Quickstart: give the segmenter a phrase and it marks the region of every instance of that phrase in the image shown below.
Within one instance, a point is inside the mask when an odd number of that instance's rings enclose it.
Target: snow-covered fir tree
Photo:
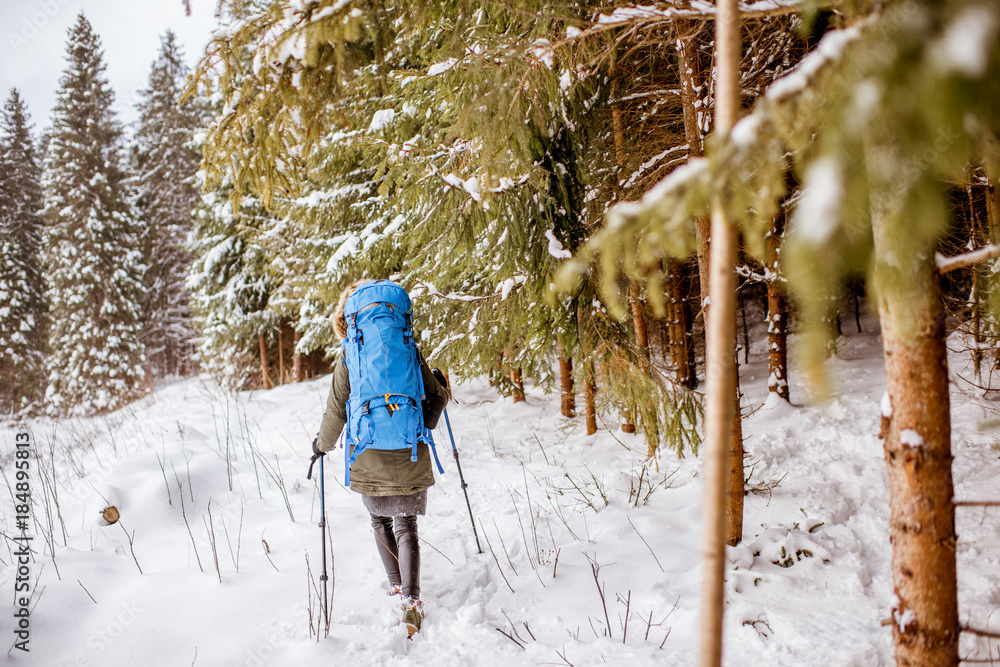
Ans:
[[[4,105],[0,129],[0,414],[17,413],[37,406],[46,385],[44,359],[47,313],[39,254],[42,246],[43,222],[38,214],[42,205],[41,170],[37,153],[30,130],[30,122],[25,105],[16,89],[12,89]]]
[[[267,309],[274,287],[267,269],[268,259],[258,241],[261,232],[274,221],[253,198],[244,198],[235,208],[230,197],[231,185],[207,192],[197,212],[192,246],[196,257],[188,281],[195,324],[201,336],[198,346],[200,362],[204,368],[227,386],[244,388],[258,386],[260,337],[276,330],[276,315]]]
[[[106,79],[100,40],[82,13],[68,33],[67,66],[60,81],[43,179],[45,202],[43,214],[50,229],[46,255],[49,300],[52,314],[47,400],[53,413],[83,414],[117,408],[139,393],[145,377],[145,357],[141,337],[142,268],[137,223],[126,190],[127,175],[123,165],[122,128],[113,111],[113,93]]]
[[[633,406],[654,450],[662,440],[678,448],[691,441],[696,409],[690,394],[662,383],[632,328],[613,319],[597,298],[594,274],[574,295],[550,306],[550,274],[602,220],[606,204],[622,195],[622,171],[634,166],[639,177],[648,164],[677,164],[662,157],[684,154],[682,133],[662,127],[681,124],[671,83],[631,74],[665,70],[673,51],[673,33],[665,29],[656,68],[638,62],[623,81],[643,80],[643,90],[626,90],[649,104],[633,113],[649,126],[629,143],[629,164],[617,161],[609,100],[626,92],[608,85],[609,61],[601,39],[571,49],[553,46],[586,25],[588,3],[520,3],[518,9],[473,7],[464,3],[369,5],[363,9],[327,2],[298,7],[275,3],[221,33],[201,71],[207,76],[217,56],[226,63],[218,82],[225,106],[208,133],[206,173],[211,186],[225,180],[275,213],[275,224],[256,235],[271,267],[281,267],[281,282],[267,306],[294,323],[303,346],[333,345],[327,320],[342,286],[360,276],[392,276],[414,293],[422,341],[431,360],[465,376],[487,373],[504,392],[512,389],[509,376],[526,376],[551,387],[556,356],[576,359],[577,379],[592,383],[599,372],[602,397],[611,409]]]
[[[254,388],[262,385],[261,340],[263,336],[266,351],[271,335],[278,330],[278,314],[269,308],[275,291],[284,277],[269,266],[280,252],[282,234],[266,234],[279,223],[260,203],[257,197],[235,197],[233,179],[228,177],[207,183],[203,171],[197,175],[203,195],[196,211],[190,246],[194,259],[187,282],[194,325],[199,334],[198,353],[200,366],[225,385],[236,388]],[[199,95],[193,103],[219,117],[223,113],[222,99],[215,94],[209,99]],[[258,9],[251,2],[225,8],[231,20],[241,21]],[[241,69],[248,68],[253,57],[253,49],[241,48],[233,55]],[[266,253],[263,245],[269,245],[273,253]],[[268,244],[268,235],[274,240]]]
[[[194,134],[202,124],[203,107],[196,102],[182,104],[181,99],[188,71],[173,33],[169,31],[162,37],[160,53],[151,70],[148,85],[138,106],[140,116],[132,153],[138,196],[137,205],[143,224],[141,245],[145,267],[144,284],[146,292],[144,303],[142,339],[145,345],[149,372],[154,376],[183,374],[191,370],[194,334],[184,281],[191,264],[191,257],[186,244],[188,235],[193,226],[193,210],[200,202],[195,178],[201,155],[192,145]]]

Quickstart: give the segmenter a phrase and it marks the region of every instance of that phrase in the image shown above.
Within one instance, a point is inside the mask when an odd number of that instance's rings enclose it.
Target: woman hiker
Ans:
[[[347,444],[348,477],[350,488],[361,494],[364,504],[370,515],[378,552],[384,566],[393,595],[400,595],[404,621],[411,635],[419,629],[423,614],[419,579],[420,557],[416,516],[425,514],[428,488],[434,483],[430,448],[425,440],[430,440],[429,431],[435,427],[449,396],[445,376],[435,369],[432,373],[420,353],[415,351],[424,392],[421,408],[427,437],[418,439],[414,448],[401,441],[396,449],[365,447],[356,455],[352,428],[348,427]],[[359,386],[366,384],[365,369],[355,370],[356,378],[349,371],[350,355],[345,344],[345,353],[334,369],[332,385],[318,436],[313,442],[314,454],[324,453],[334,448],[347,422],[352,383]],[[358,305],[381,297],[357,298],[349,305],[348,298],[362,287],[370,293],[394,295],[393,288],[401,292],[407,306],[410,300],[402,289],[387,281],[375,281],[375,291],[367,281],[357,281],[342,292],[333,319],[334,332],[342,342],[349,337],[348,317],[352,317],[352,333],[363,345],[362,325],[363,311],[392,303],[369,303],[358,310]],[[382,411],[389,415],[389,424],[403,423],[392,418],[400,406],[390,404],[390,395],[386,394],[384,403],[381,396],[365,404],[364,413]],[[395,366],[412,364],[403,354],[389,362]],[[408,312],[404,324],[409,328],[409,345],[415,347]],[[378,356],[384,360],[390,349],[387,345]],[[369,422],[376,431],[379,421],[373,417]],[[389,317],[382,316],[377,326],[384,326]],[[354,418],[355,430],[364,430]],[[378,401],[384,404],[378,407],[368,407]],[[368,329],[369,337],[378,332]],[[391,316],[394,308],[386,308]],[[376,326],[369,321],[364,326]]]

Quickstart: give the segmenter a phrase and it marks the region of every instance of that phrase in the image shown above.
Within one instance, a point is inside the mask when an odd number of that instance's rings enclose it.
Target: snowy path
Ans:
[[[41,549],[51,512],[56,555],[39,557],[31,569],[44,589],[31,618],[31,654],[10,653],[12,665],[440,665],[690,665],[696,662],[700,569],[701,460],[666,455],[643,478],[639,502],[630,493],[638,483],[645,446],[639,437],[601,429],[596,436],[584,436],[582,420],[563,420],[558,415],[558,397],[529,392],[528,402],[514,406],[479,381],[457,388],[461,403],[449,409],[485,554],[478,555],[446,434],[437,433],[445,474],[431,492],[429,514],[420,521],[426,625],[414,642],[405,640],[392,599],[387,596],[361,499],[342,488],[342,458],[327,457],[326,484],[335,566],[333,621],[330,639],[309,639],[306,554],[315,579],[320,564],[317,486],[305,479],[307,455],[326,398],[328,378],[263,392],[229,395],[200,380],[181,381],[110,417],[34,424],[38,452],[48,471],[32,470],[36,544]],[[781,481],[771,492],[747,496],[744,544],[729,551],[726,665],[890,665],[890,631],[879,623],[888,615],[891,586],[885,475],[878,432],[878,404],[885,387],[877,338],[863,334],[844,337],[835,365],[841,393],[823,408],[780,404],[759,409],[746,422],[745,433],[754,482]],[[991,615],[1000,605],[1000,512],[959,509],[959,568],[963,622],[999,627]],[[959,498],[995,498],[999,464],[995,432],[976,430],[995,411],[990,403],[956,388],[954,395],[955,471]],[[766,358],[757,350],[742,370],[748,408],[758,408],[766,399]],[[9,601],[13,596],[12,551],[3,550],[0,588]],[[104,524],[102,495],[121,510],[121,525]],[[11,535],[13,511],[5,493],[0,526]],[[43,495],[43,477],[58,491],[58,505]],[[801,404],[805,393],[793,374],[792,400]],[[606,614],[591,566],[596,562],[606,601]],[[7,449],[0,462],[9,478],[12,458]],[[221,583],[209,537],[214,530]]]

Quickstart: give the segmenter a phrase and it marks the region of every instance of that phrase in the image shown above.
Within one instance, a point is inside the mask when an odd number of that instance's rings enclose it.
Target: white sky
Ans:
[[[146,87],[152,63],[159,53],[160,39],[168,28],[174,31],[189,66],[193,66],[204,52],[204,47],[216,25],[214,12],[219,0],[191,0],[192,16],[186,17],[182,0],[0,0],[0,99],[6,100],[12,87],[17,87],[26,102],[37,135],[49,125],[59,79],[65,67],[67,32],[82,10],[102,41],[107,78],[115,92],[119,120],[129,124],[137,118],[134,106],[138,99],[138,91]]]

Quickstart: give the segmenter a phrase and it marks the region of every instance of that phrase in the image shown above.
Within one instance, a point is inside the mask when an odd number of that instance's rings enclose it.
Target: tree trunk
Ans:
[[[787,379],[787,316],[785,295],[780,283],[778,271],[779,265],[779,252],[783,231],[783,220],[780,213],[773,222],[771,232],[766,239],[766,264],[768,312],[768,352],[769,370],[768,391],[787,401],[791,399]]]
[[[974,265],[971,269],[971,286],[969,298],[969,305],[971,317],[971,330],[973,342],[972,356],[975,378],[982,385],[982,367],[983,355],[982,332],[982,322],[981,318],[983,307],[981,296],[981,287],[984,283],[983,277],[988,281],[988,269],[984,269],[982,265]],[[980,230],[979,217],[976,213],[976,204],[971,176],[965,186],[969,204],[970,238],[970,247],[981,247],[988,242],[988,230]],[[988,200],[988,190],[985,194]]]
[[[277,382],[278,386],[284,384],[284,355],[283,324],[279,324],[278,333],[278,346],[279,366]]]
[[[722,659],[722,626],[724,595],[725,545],[735,531],[726,529],[735,523],[726,497],[733,494],[731,474],[728,486],[726,479],[727,462],[735,467],[735,426],[739,420],[737,404],[735,415],[733,397],[738,395],[735,367],[735,301],[736,279],[734,268],[736,256],[736,235],[731,222],[727,218],[723,202],[715,201],[712,208],[711,241],[708,284],[702,283],[702,291],[710,287],[706,359],[705,461],[704,546],[700,663],[701,667],[720,667]],[[740,104],[739,87],[740,19],[736,0],[718,0],[716,22],[716,51],[717,73],[716,131],[722,135],[727,134],[736,122]],[[742,487],[742,452],[740,452],[739,474]],[[707,244],[708,238],[699,239]],[[730,510],[727,523],[727,506]]]
[[[1000,186],[992,180],[992,174],[987,178],[986,199],[987,225],[988,228],[985,235],[988,242],[996,244],[1000,242]],[[994,363],[1000,362],[1000,346],[995,345],[993,351]],[[990,334],[997,334],[992,325],[988,330]]]
[[[690,324],[688,320],[688,313],[686,293],[686,267],[684,263],[678,260],[670,260],[669,271],[670,301],[668,311],[668,337],[671,362],[675,370],[676,381],[681,385],[694,390],[694,374],[691,362],[690,345]]]
[[[699,109],[704,101],[700,93],[703,86],[703,78],[696,48],[698,26],[697,22],[678,22],[677,31],[679,36],[677,48],[681,62],[681,97],[686,137],[689,147],[689,156],[700,156],[703,146]],[[727,513],[726,541],[732,545],[738,543],[742,530],[743,480],[742,472],[743,454],[738,378],[737,385],[730,393],[732,413],[729,486],[734,489],[739,487],[739,494],[734,494],[725,506]],[[705,218],[695,219],[702,316],[706,324],[706,380],[710,372],[710,338],[708,321],[710,305],[712,255],[711,242],[715,223]],[[721,132],[734,125],[739,111],[738,67],[739,59],[739,40],[737,36],[734,48],[734,62],[732,76],[737,82],[731,91],[723,92],[717,84],[717,130]],[[733,305],[733,330],[730,352],[733,356],[733,369],[736,363],[735,304],[735,277],[733,277],[733,293],[729,297]],[[732,93],[732,117],[724,127],[721,123],[719,114],[725,112],[723,97]],[[735,240],[732,259],[735,264]]]
[[[621,416],[622,422],[620,427],[622,432],[632,434],[630,433],[635,433],[636,429],[635,422],[634,411],[632,407],[623,407]]]
[[[983,350],[982,341],[981,313],[982,307],[980,297],[980,271],[979,267],[973,267],[972,274],[971,300],[973,351],[972,355],[973,359],[974,373],[978,383],[983,384],[982,373]]]
[[[741,326],[743,337],[743,348],[744,365],[749,364],[749,352],[750,344],[748,324],[746,315],[745,298],[741,287],[737,291],[740,314]]]
[[[667,295],[668,299],[666,313],[664,319],[656,321],[653,331],[656,331],[659,338],[660,348],[660,358],[662,362],[673,367],[673,358],[674,354],[673,345],[673,332],[671,331],[672,295],[671,275],[668,270],[666,277],[668,290]]]
[[[302,356],[298,349],[298,345],[301,339],[301,333],[297,329],[294,334],[293,371],[293,378],[296,383],[303,381],[302,364]]]
[[[703,155],[703,124],[699,108],[704,109],[705,100],[701,93],[705,83],[697,47],[698,34],[701,29],[701,21],[675,21],[678,36],[676,48],[678,52],[681,87],[681,99],[685,138],[688,148],[688,157],[697,157]],[[700,287],[702,296],[696,316],[703,316],[703,322],[708,322],[704,312],[707,306],[709,278],[709,242],[711,231],[710,218],[696,218],[695,223]]]
[[[636,337],[637,345],[641,354],[647,359],[650,357],[649,352],[648,330],[645,316],[643,303],[640,297],[638,283],[633,280],[630,286],[630,301],[633,318],[633,324]]]
[[[768,296],[768,318],[769,368],[768,391],[777,395],[784,400],[790,400],[790,395],[787,378],[787,339],[786,320],[787,316],[785,298],[782,289],[772,282],[767,284]]]
[[[990,182],[987,187],[987,221],[989,229],[987,235],[988,240],[992,243],[996,243],[1000,242],[1000,218],[1000,188],[996,183]]]
[[[315,377],[317,369],[316,353],[320,351],[314,351],[303,357],[303,365],[302,372],[304,381]]]
[[[686,272],[685,298],[682,305],[686,324],[686,328],[685,332],[688,355],[688,364],[689,374],[688,387],[693,390],[697,388],[699,383],[697,373],[697,354],[694,335],[694,326],[695,320],[694,311],[691,307],[691,300],[692,284],[690,266]]]
[[[852,290],[852,295],[854,304],[856,325],[857,333],[861,333],[862,329],[860,313],[860,307],[859,298],[862,287],[859,285]]]
[[[264,389],[271,389],[272,385],[269,376],[269,368],[267,356],[266,335],[262,333],[259,336],[259,342],[261,363],[262,385]]]
[[[681,100],[685,137],[688,147],[688,156],[701,156],[703,151],[703,125],[701,121],[698,103],[703,99],[702,88],[705,82],[697,47],[698,36],[702,29],[702,22],[693,20],[677,20],[675,24],[677,39],[676,48],[678,52],[681,87]]]
[[[742,436],[742,420],[739,384],[739,364],[734,350],[733,369],[733,378],[731,402],[730,446],[729,457],[729,474],[726,517],[726,545],[735,546],[742,540],[743,511],[745,494],[744,459],[744,452]]]
[[[612,80],[610,91],[612,103],[612,111],[613,131],[616,162],[620,168],[625,163],[624,137],[623,122],[620,109],[614,102],[617,95],[617,80]],[[612,69],[611,76],[614,77],[614,69]]]
[[[943,308],[932,251],[919,258],[915,253],[899,253],[898,248],[908,245],[909,232],[901,222],[892,223],[874,215],[877,295],[882,332],[888,393],[892,409],[885,423],[885,451],[890,497],[890,534],[895,602],[892,627],[898,666],[953,666],[958,664],[958,616],[956,570],[956,547],[950,441],[950,405]]]
[[[519,368],[510,371],[510,379],[513,385],[512,398],[514,403],[525,401],[525,396],[522,375],[522,370]]]
[[[166,375],[173,375],[177,374],[177,362],[172,338],[165,341],[164,359],[165,357],[164,370]]]
[[[640,353],[646,360],[650,359],[648,333],[643,304],[639,294],[639,287],[637,282],[633,280],[630,286],[630,298],[636,342]],[[638,409],[634,406],[630,406],[626,412],[626,424],[623,424],[623,431],[630,433],[635,433],[638,414]],[[650,450],[655,451],[657,444],[656,440],[651,440],[651,435],[644,426],[644,433]]]
[[[587,435],[591,435],[597,432],[596,413],[596,403],[595,399],[596,393],[596,386],[593,379],[591,370],[591,374],[585,378],[584,385],[584,392],[586,419],[586,429]]]
[[[625,163],[624,135],[623,122],[620,109],[614,102],[617,95],[617,82],[614,78],[614,68],[611,72],[612,79],[610,92],[612,101],[612,125],[615,149],[616,164],[620,167]],[[648,340],[644,346],[640,339],[640,327],[642,339],[646,338],[645,323],[641,318],[641,309],[637,318],[636,300],[634,296],[637,287],[635,281],[630,282],[629,298],[633,317],[633,323],[638,343],[643,350],[648,350]],[[623,406],[621,430],[627,433],[634,433],[636,429],[632,414],[633,410],[630,406]]]
[[[558,341],[557,346],[559,357],[560,380],[561,390],[561,412],[562,416],[569,418],[575,417],[575,401],[573,377],[572,364],[572,358],[570,354],[564,354],[562,343]]]

